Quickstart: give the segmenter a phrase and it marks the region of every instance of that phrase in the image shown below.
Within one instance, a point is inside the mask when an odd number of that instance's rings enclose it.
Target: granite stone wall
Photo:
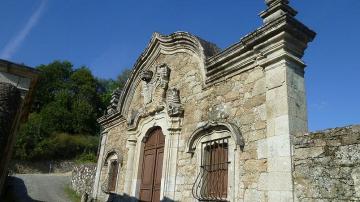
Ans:
[[[74,191],[75,190],[78,194],[82,195],[86,193],[91,196],[96,170],[96,164],[83,164],[79,165],[75,165],[72,174],[71,185]]]
[[[355,125],[341,128],[338,128],[315,132],[309,134],[296,136],[294,140],[294,159],[293,163],[294,169],[293,173],[295,189],[295,198],[299,201],[360,201],[360,125]]]
[[[97,120],[103,128],[93,198],[102,201],[109,201],[111,196],[103,191],[101,187],[106,181],[109,171],[107,160],[112,151],[116,151],[120,166],[115,191],[111,194],[124,195],[148,200],[155,195],[142,193],[143,168],[161,168],[161,180],[160,199],[189,202],[209,199],[208,193],[202,193],[206,188],[209,178],[202,174],[203,145],[207,142],[224,138],[228,138],[227,173],[227,186],[226,199],[222,192],[222,200],[250,202],[257,201],[266,202],[294,201],[292,137],[296,134],[303,134],[307,132],[307,117],[304,73],[305,63],[301,60],[308,43],[314,39],[316,33],[295,19],[296,12],[288,5],[289,1],[266,0],[267,9],[260,14],[264,22],[262,26],[243,37],[239,41],[220,52],[214,45],[186,32],[176,32],[167,36],[155,33],[144,51],[136,61],[132,73],[119,98],[116,98],[105,114]],[[144,148],[148,136],[155,127],[161,128],[165,138],[165,142],[161,159],[155,166],[146,163]]]

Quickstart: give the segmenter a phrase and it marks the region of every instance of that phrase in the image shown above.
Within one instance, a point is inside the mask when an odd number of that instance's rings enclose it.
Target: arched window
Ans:
[[[195,154],[198,158],[198,174],[193,186],[192,193],[194,197],[200,201],[233,201],[232,195],[233,190],[235,174],[235,152],[238,147],[243,148],[244,144],[240,131],[235,124],[227,123],[222,123],[208,122],[195,130],[187,142],[187,152]]]
[[[118,152],[114,151],[116,150],[112,150],[107,153],[104,163],[104,167],[106,167],[107,174],[105,180],[102,185],[102,190],[106,193],[115,192],[116,190],[117,181],[121,158],[119,158]]]

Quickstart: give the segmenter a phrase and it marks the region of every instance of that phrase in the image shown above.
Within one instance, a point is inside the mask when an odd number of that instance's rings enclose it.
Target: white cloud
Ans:
[[[45,9],[47,2],[47,0],[42,0],[40,4],[21,30],[9,41],[1,52],[0,57],[0,58],[5,59],[10,59],[20,46],[32,29],[37,23]]]

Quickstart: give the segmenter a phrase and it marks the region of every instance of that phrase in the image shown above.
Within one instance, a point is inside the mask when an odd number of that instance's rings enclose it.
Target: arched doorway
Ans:
[[[153,129],[144,141],[145,144],[143,149],[142,170],[141,174],[140,197],[140,201],[145,202],[160,202],[161,180],[164,149],[165,141],[165,137],[162,132],[161,128],[157,128]]]

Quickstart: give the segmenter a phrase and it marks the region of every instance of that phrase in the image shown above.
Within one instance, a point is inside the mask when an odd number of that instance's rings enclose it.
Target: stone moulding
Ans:
[[[158,33],[154,33],[151,40],[149,44],[145,50],[140,56],[137,60],[133,68],[132,74],[126,83],[119,102],[118,106],[118,110],[125,116],[127,115],[127,111],[129,107],[129,100],[131,100],[134,93],[135,87],[139,82],[141,76],[144,76],[144,73],[154,60],[160,53],[167,54],[173,54],[179,52],[191,52],[198,56],[205,64],[205,59],[217,53],[218,49],[213,46],[212,44],[198,38],[186,32],[175,32],[175,33],[165,36]],[[142,79],[145,79],[149,77],[147,74],[147,77]]]
[[[305,44],[312,41],[317,34],[294,18],[295,10],[285,9],[287,12],[281,14],[273,20],[271,20],[253,32],[241,38],[239,42],[221,51],[214,45],[186,32],[176,32],[167,36],[162,35],[158,33],[154,33],[147,47],[137,60],[133,68],[132,73],[125,85],[118,102],[116,110],[123,117],[128,117],[130,103],[133,97],[135,90],[141,79],[140,76],[145,81],[151,79],[152,76],[147,67],[151,66],[155,59],[160,54],[173,54],[179,52],[191,52],[198,56],[203,63],[200,68],[204,68],[204,88],[210,86],[222,80],[259,65],[274,61],[274,59],[279,59],[283,58],[297,62],[305,68],[305,64],[301,61],[302,52],[296,52],[296,48],[290,51],[288,47],[292,47],[290,43],[294,43],[298,45],[301,41]],[[272,51],[280,48],[288,51],[276,58],[267,58]],[[277,47],[273,47],[274,50],[262,50],[269,43],[268,40],[274,40],[275,37],[278,42],[272,41],[272,43],[283,43]],[[275,6],[270,9],[282,9],[288,3],[284,2],[280,2],[283,6],[281,7]],[[101,125],[106,118],[99,119]]]
[[[117,111],[111,114],[108,114],[104,115],[98,119],[97,120],[101,127],[105,129],[109,129],[115,126],[116,126],[121,123],[126,121],[126,119],[122,116],[121,116],[120,112]]]
[[[204,61],[206,57],[209,57],[219,52],[219,49],[215,45],[208,42],[200,39],[186,32],[175,32],[175,33],[165,36],[158,33],[154,33],[147,47],[137,60],[134,66],[131,74],[125,85],[124,89],[121,93],[116,110],[122,117],[127,117],[129,107],[129,103],[133,96],[135,90],[135,86],[140,82],[141,75],[146,80],[153,76],[150,72],[146,72],[146,68],[151,65],[154,60],[160,53],[167,54],[173,54],[179,52],[191,52],[198,56],[205,63]],[[97,120],[102,125],[108,124],[109,120],[117,113],[110,115],[105,115]]]
[[[230,137],[234,140],[236,145],[237,145],[242,149],[245,145],[243,137],[240,130],[234,123],[226,122],[206,122],[206,123],[200,126],[193,132],[188,140],[187,139],[186,145],[186,149],[185,151],[189,153],[194,153],[198,142],[197,141],[200,137],[211,132],[219,130],[226,130],[230,132]]]
[[[107,151],[106,156],[105,154],[104,158],[105,156],[103,166],[106,166],[107,164],[107,159],[112,155],[116,155],[117,159],[119,163],[119,165],[122,165],[123,158],[121,154],[120,156],[120,151],[117,149],[109,149],[111,150]]]
[[[255,47],[260,44],[265,42],[271,38],[283,32],[287,33],[300,41],[311,42],[315,37],[316,33],[308,28],[300,22],[288,14],[284,14],[279,18],[268,23],[259,28],[255,31],[245,36],[237,43],[233,45],[219,53],[211,57],[206,60],[206,84],[210,85],[226,75],[229,75],[234,72],[238,71],[255,64],[257,57],[258,47]],[[263,54],[264,59],[266,59],[266,54]]]

